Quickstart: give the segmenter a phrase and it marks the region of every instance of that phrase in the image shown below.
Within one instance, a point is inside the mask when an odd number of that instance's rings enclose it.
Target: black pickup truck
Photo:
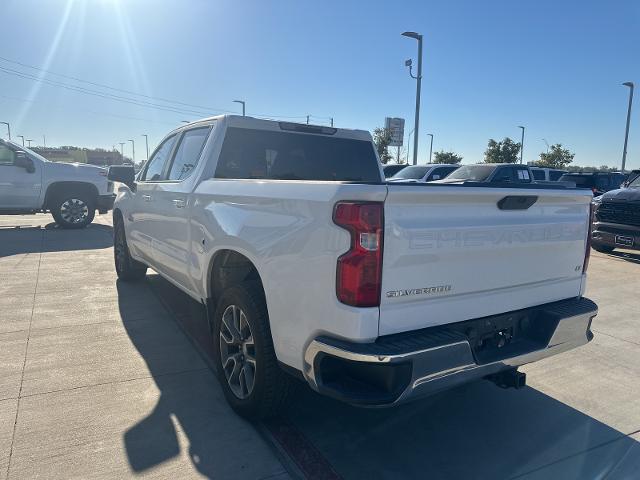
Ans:
[[[592,245],[595,250],[602,252],[610,252],[616,248],[622,248],[640,250],[640,175],[630,182],[627,187],[610,191],[594,199],[594,214],[592,234]]]

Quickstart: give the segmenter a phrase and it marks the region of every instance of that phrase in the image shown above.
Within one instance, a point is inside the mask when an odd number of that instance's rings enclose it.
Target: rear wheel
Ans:
[[[51,209],[51,213],[54,218],[55,222],[63,228],[70,229],[78,229],[83,228],[90,224],[93,220],[95,215],[95,200],[90,196],[83,193],[70,193],[65,195],[60,195],[54,203]]]
[[[295,381],[279,367],[274,351],[265,301],[261,286],[257,283],[247,282],[227,289],[222,293],[212,321],[214,360],[217,374],[227,401],[238,414],[251,419],[261,419],[276,415],[285,405],[295,386]]]
[[[126,236],[123,221],[119,216],[115,216],[114,221],[114,258],[116,271],[118,278],[127,281],[138,281],[145,277],[147,269],[146,265],[133,259],[130,255],[126,240]]]

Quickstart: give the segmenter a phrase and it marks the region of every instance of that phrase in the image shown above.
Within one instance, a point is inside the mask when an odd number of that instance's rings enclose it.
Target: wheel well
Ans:
[[[210,283],[209,292],[211,300],[215,303],[222,292],[229,287],[245,281],[254,281],[258,283],[264,293],[264,288],[259,274],[254,264],[245,256],[233,250],[220,250],[214,257],[210,273]]]
[[[96,186],[92,184],[83,182],[57,182],[49,185],[45,197],[44,207],[49,209],[53,207],[53,203],[58,198],[60,194],[67,194],[71,192],[84,194],[96,199],[98,195],[98,190]]]

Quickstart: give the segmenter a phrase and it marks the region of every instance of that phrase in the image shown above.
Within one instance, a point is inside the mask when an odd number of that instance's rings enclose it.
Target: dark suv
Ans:
[[[620,188],[621,185],[625,179],[625,177],[622,173],[614,172],[578,172],[574,173],[568,173],[559,178],[559,182],[572,182],[576,184],[576,188],[588,188],[592,190],[594,196],[599,196],[606,192]]]
[[[611,252],[615,247],[640,250],[640,177],[636,177],[626,188],[610,191],[593,200],[594,208],[594,217],[592,237],[592,245],[595,250],[602,252]]]

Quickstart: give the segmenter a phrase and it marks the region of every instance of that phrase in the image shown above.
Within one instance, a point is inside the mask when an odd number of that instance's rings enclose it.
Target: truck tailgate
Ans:
[[[582,273],[588,229],[591,194],[585,191],[565,190],[416,185],[389,185],[384,209],[385,227],[379,334],[384,335],[487,316],[579,296],[584,282]],[[511,198],[500,203],[506,196]]]

